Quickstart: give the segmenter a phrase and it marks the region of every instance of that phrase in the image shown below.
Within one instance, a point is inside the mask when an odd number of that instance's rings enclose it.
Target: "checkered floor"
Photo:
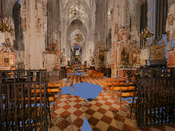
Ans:
[[[84,118],[86,117],[93,131],[135,131],[140,130],[137,126],[135,120],[128,117],[128,113],[127,106],[122,105],[122,106],[115,100],[117,99],[112,98],[106,91],[102,90],[98,96],[91,102],[90,102],[88,106],[85,104],[87,104],[84,99],[77,96],[69,96],[69,102],[68,99],[68,95],[62,95],[57,102],[52,114],[52,127],[48,130],[53,131],[80,131],[83,124]],[[146,131],[175,131],[175,125],[170,125],[172,126],[162,126],[152,128],[144,129]],[[83,81],[86,82],[100,85],[104,82],[103,79],[93,79],[87,76],[83,76]],[[76,83],[80,82],[79,81],[78,76],[69,76],[67,80],[67,81],[72,80]]]

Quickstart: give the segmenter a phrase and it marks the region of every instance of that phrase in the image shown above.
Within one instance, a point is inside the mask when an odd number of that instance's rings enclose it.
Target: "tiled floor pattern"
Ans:
[[[136,129],[136,125],[134,121],[127,118],[127,110],[123,107],[119,105],[119,103],[103,90],[102,91],[87,107],[85,100],[81,98],[76,96],[70,96],[69,99],[70,102],[67,102],[68,98],[67,99],[68,95],[63,95],[60,97],[56,107],[52,115],[52,124],[54,125],[51,129],[51,131],[55,129],[60,130],[67,131],[65,130],[70,130],[69,128],[73,127],[74,131],[81,130],[85,115],[93,130],[98,131],[113,131],[122,130],[122,129],[127,127],[128,128]]]
[[[124,109],[124,105],[120,106],[119,102],[116,102],[116,99],[112,98],[106,91],[102,90],[102,91],[87,107],[86,103],[83,98],[81,98],[77,96],[70,96],[69,98],[69,102],[66,100],[68,100],[68,96],[66,95],[62,95],[57,102],[56,106],[52,114],[52,127],[49,131],[80,131],[83,124],[84,118],[85,116],[91,126],[93,131],[134,131],[141,130],[137,128],[136,122],[132,116],[133,119],[128,118],[128,114],[127,105]],[[170,125],[168,126],[162,126],[151,128],[141,129],[144,131],[175,131],[175,125]],[[105,82],[103,78],[99,78],[93,79],[87,76],[83,76],[82,81],[85,82],[101,85]],[[78,83],[80,82],[78,78],[78,76],[73,76],[73,75],[68,77],[67,81],[75,81],[73,82]]]

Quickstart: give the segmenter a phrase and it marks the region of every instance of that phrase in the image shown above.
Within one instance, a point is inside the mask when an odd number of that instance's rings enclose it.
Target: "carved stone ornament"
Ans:
[[[37,30],[37,32],[40,32],[41,30],[42,25],[41,24],[40,19],[39,17],[36,24]]]
[[[169,15],[167,19],[168,20],[168,24],[171,25],[173,25],[173,23],[175,19],[175,13],[170,15]]]

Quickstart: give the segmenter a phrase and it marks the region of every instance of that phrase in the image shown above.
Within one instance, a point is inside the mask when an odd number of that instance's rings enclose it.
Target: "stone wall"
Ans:
[[[56,55],[54,54],[44,54],[45,64],[44,62],[45,67],[44,65],[45,69],[47,69],[47,71],[53,71],[54,68],[56,63],[55,64]]]
[[[145,49],[141,50],[141,55],[140,56],[141,60],[140,61],[140,65],[143,66],[146,64],[145,60],[148,60],[148,56],[149,54],[148,49]]]

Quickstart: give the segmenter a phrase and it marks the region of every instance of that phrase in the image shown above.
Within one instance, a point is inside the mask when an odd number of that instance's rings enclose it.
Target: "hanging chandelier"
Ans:
[[[144,30],[143,32],[143,29],[140,35],[139,34],[140,38],[144,39],[152,37],[154,35],[151,30],[150,32],[147,28],[147,26]]]

